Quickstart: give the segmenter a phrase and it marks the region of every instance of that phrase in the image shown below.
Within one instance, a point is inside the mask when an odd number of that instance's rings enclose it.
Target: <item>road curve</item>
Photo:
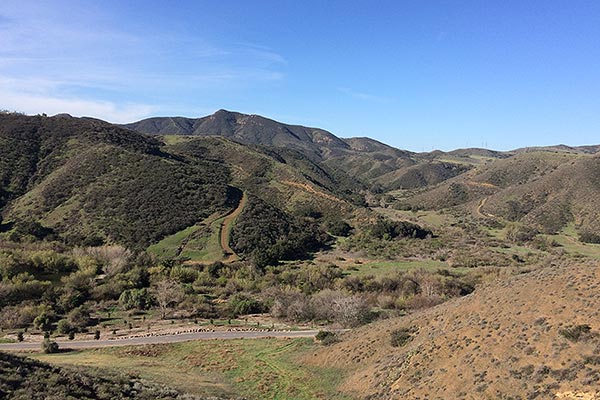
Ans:
[[[60,349],[82,349],[123,346],[132,346],[154,344],[175,343],[189,341],[218,339],[222,340],[241,339],[287,338],[307,338],[314,337],[318,332],[318,330],[301,330],[299,331],[230,331],[198,332],[158,336],[135,337],[131,338],[117,339],[57,341]],[[0,351],[23,351],[40,350],[41,342],[21,342],[19,343],[6,343],[0,344]]]

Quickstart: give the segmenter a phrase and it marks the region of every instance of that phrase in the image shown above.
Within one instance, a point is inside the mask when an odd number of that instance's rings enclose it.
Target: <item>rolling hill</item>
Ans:
[[[397,149],[369,138],[356,138],[342,139],[322,129],[286,124],[256,115],[248,115],[224,110],[220,110],[212,115],[196,119],[179,117],[160,117],[147,119],[122,126],[145,134],[154,135],[178,135],[182,136],[225,137],[241,144],[265,146],[274,149],[296,150],[322,167],[348,175],[368,186],[383,190],[420,187],[437,183],[466,171],[473,162],[478,163],[478,159],[469,159],[468,155],[449,157],[454,159],[442,160],[437,158],[448,158],[446,153],[432,154],[419,154]]]
[[[136,249],[142,249],[179,233],[217,215],[225,215],[237,207],[244,191],[249,193],[281,211],[286,223],[301,217],[310,211],[338,218],[354,208],[353,201],[361,202],[354,181],[342,173],[335,174],[316,164],[301,153],[291,149],[243,145],[224,138],[168,138],[164,141],[94,119],[59,116],[51,117],[5,114],[0,116],[0,209],[4,222],[2,229],[6,235],[56,239],[75,245],[87,244],[118,243]]]
[[[150,135],[180,135],[203,136],[221,136],[245,144],[249,144],[291,148],[303,151],[315,158],[319,158],[332,149],[350,147],[345,142],[327,131],[320,129],[280,123],[258,115],[249,115],[223,110],[219,110],[212,115],[195,119],[180,117],[162,117],[152,118],[124,125],[127,128]]]
[[[600,197],[600,186],[598,182],[600,167],[600,157],[582,152],[545,151],[518,152],[512,157],[500,159],[483,164],[466,173],[416,194],[405,197],[402,201],[411,206],[427,209],[443,209],[453,207],[459,210],[470,212],[477,208],[477,213],[501,218],[506,221],[516,221],[531,225],[546,233],[555,233],[572,224],[582,236],[588,235],[600,229],[600,205],[597,201]]]

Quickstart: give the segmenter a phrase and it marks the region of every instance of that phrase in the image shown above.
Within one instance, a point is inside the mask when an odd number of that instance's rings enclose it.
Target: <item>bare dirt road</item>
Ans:
[[[238,256],[230,246],[229,244],[231,228],[236,219],[242,212],[247,202],[247,195],[245,191],[242,197],[238,206],[234,211],[224,218],[220,228],[220,244],[223,251],[226,256],[225,262],[229,263],[230,262],[236,261],[240,258]]]
[[[122,346],[131,346],[151,344],[173,343],[197,340],[205,340],[218,339],[222,340],[241,339],[287,338],[308,338],[313,337],[319,332],[316,330],[303,330],[299,331],[229,331],[197,332],[157,336],[144,336],[119,339],[83,340],[79,341],[75,340],[71,341],[57,341],[60,349],[81,349]],[[22,342],[18,343],[6,343],[0,344],[0,351],[23,351],[40,350],[41,344],[38,342]]]

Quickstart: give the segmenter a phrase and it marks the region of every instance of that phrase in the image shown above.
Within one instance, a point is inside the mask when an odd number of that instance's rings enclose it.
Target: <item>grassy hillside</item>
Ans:
[[[260,340],[222,340],[200,341],[167,345],[151,345],[139,347],[104,349],[75,352],[53,355],[36,355],[36,357],[52,364],[60,365],[89,366],[99,368],[104,372],[119,373],[134,371],[143,378],[174,387],[181,391],[195,395],[212,398],[245,399],[287,399],[306,400],[318,398],[327,399],[349,399],[353,397],[340,393],[336,388],[345,372],[329,368],[304,368],[298,359],[299,355],[317,349],[319,345],[308,339],[264,339]]]
[[[494,218],[505,221],[516,221],[530,225],[544,233],[556,233],[572,223],[582,237],[588,241],[595,241],[594,232],[598,231],[600,216],[598,173],[600,169],[599,157],[575,152],[539,151],[535,152],[520,152],[512,157],[498,160],[478,166],[473,170],[418,193],[398,192],[399,206],[404,207],[439,210],[452,207],[485,218]]]
[[[212,227],[211,216],[224,216],[238,206],[244,191],[281,210],[284,219],[308,214],[336,218],[349,214],[355,206],[362,203],[361,185],[343,172],[335,172],[317,164],[302,153],[291,149],[244,145],[222,138],[167,137],[162,141],[97,120],[73,118],[66,116],[49,117],[6,114],[0,117],[0,203],[4,223],[2,227],[5,237],[20,240],[52,239],[62,241],[70,245],[116,243],[138,250],[166,240],[156,253],[213,261],[222,259],[212,247],[213,228],[202,230],[191,228],[206,223]],[[184,244],[189,248],[184,252],[180,247]]]

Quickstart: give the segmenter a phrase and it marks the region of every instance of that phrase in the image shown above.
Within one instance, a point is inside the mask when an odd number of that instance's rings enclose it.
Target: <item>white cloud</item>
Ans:
[[[106,101],[100,101],[72,98],[61,98],[42,95],[7,92],[0,89],[0,97],[1,99],[0,108],[6,110],[23,112],[27,114],[39,114],[44,113],[51,115],[62,113],[68,113],[74,116],[89,116],[115,123],[126,123],[136,121],[150,116],[157,109],[155,107],[143,104],[117,104]]]

